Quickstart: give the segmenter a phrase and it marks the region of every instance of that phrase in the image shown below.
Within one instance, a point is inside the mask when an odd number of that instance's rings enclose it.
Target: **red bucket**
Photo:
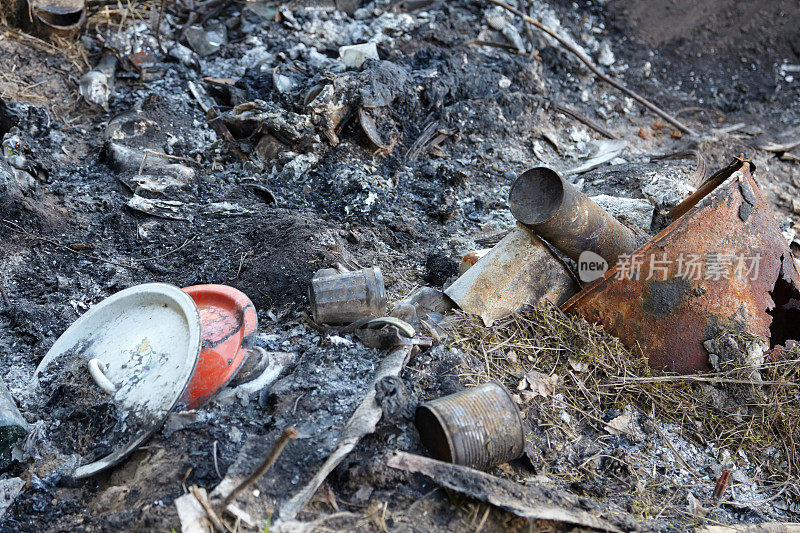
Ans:
[[[187,409],[197,409],[208,401],[234,377],[244,362],[253,343],[257,327],[257,317],[254,305],[246,294],[229,286],[212,284],[206,284],[182,288],[191,297],[197,306],[201,321],[202,342],[201,351],[194,373],[179,403]]]

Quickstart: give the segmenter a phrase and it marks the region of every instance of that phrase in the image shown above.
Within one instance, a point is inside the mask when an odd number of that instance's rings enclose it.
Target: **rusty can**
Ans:
[[[357,271],[341,272],[334,269],[324,269],[317,272],[312,279],[308,293],[314,320],[318,323],[335,325],[348,324],[367,316],[385,316],[387,302],[384,281],[380,267],[369,267]]]
[[[504,386],[496,382],[488,382],[469,389],[424,403],[417,408],[415,422],[423,444],[436,459],[480,469],[484,469],[519,458],[524,452],[525,441],[520,413],[510,394]]]
[[[582,252],[591,251],[601,256],[611,265],[616,264],[619,257],[632,252],[641,244],[632,230],[626,227],[553,170],[545,167],[537,167],[524,172],[513,184],[509,196],[510,209],[517,220],[531,229],[571,259],[577,260]]]
[[[86,20],[85,0],[28,0],[24,16],[32,30],[39,35],[45,37],[56,35],[63,37],[70,37],[76,34],[84,24]]]

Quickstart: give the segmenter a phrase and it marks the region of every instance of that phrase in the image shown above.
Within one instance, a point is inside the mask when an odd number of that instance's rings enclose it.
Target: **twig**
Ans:
[[[524,21],[524,25],[528,39],[530,40],[531,50],[529,55],[529,59],[534,59],[536,52],[534,45],[535,40],[533,32],[532,27],[528,21]],[[527,0],[518,0],[519,9],[524,12],[528,11],[527,8]]]
[[[229,529],[214,510],[213,507],[208,500],[207,495],[196,486],[192,486],[191,489],[192,494],[201,506],[214,527],[215,531],[224,532]]]
[[[148,156],[150,152],[149,150],[145,150],[137,173],[137,176],[141,176]]]
[[[160,35],[160,30],[164,12],[166,3],[166,0],[161,0],[160,5],[159,11],[156,23],[156,39],[158,46],[159,50],[163,51]]]
[[[470,45],[487,46],[500,48],[512,51],[515,53],[519,53],[518,49],[514,46],[506,43],[501,43],[490,41],[476,39],[469,42]]]
[[[755,380],[735,379],[720,377],[688,375],[683,375],[679,376],[666,376],[644,377],[623,377],[618,381],[614,381],[600,385],[614,387],[624,385],[628,383],[650,383],[676,381],[690,381],[733,384],[756,385],[774,385],[798,387],[800,383],[784,381],[767,381]]]
[[[153,257],[130,259],[134,262],[148,261],[165,257],[178,251],[185,247],[197,238],[196,234],[185,241],[184,243],[177,247],[162,254]]]
[[[145,152],[151,154],[170,159],[182,161],[190,163],[197,165],[197,161],[184,157],[172,155],[157,151],[148,149],[144,149]]]
[[[0,278],[0,294],[2,297],[3,302],[6,307],[10,307],[10,301],[5,288],[4,285],[2,278]]]
[[[297,436],[297,432],[294,427],[290,427],[283,430],[278,440],[260,466],[228,494],[223,503],[223,507],[229,505],[233,500],[265,474],[278,458],[289,440],[294,440]]]
[[[301,312],[300,316],[307,325],[319,333],[324,335],[328,335],[332,330],[323,326],[317,323],[305,312]]]
[[[215,440],[212,446],[213,459],[216,475],[222,480],[222,476],[220,472],[217,458],[218,440]]]
[[[558,111],[575,119],[601,134],[612,139],[619,140],[618,136],[612,133],[591,119],[568,107],[560,104],[556,104],[556,108]]]
[[[500,0],[488,0],[489,2],[499,6],[523,18],[523,20],[545,32],[556,40],[569,51],[576,55],[580,61],[584,63],[596,76],[634,99],[658,115],[681,131],[692,136],[697,136],[697,133],[692,130],[645,98],[628,88],[618,81],[601,71],[587,54],[570,43],[557,33],[537,20],[526,15],[512,6]]]
[[[2,220],[13,231],[47,243],[58,248],[67,250],[71,252],[91,260],[99,261],[113,265],[131,269],[138,269],[139,267],[130,264],[113,261],[97,256],[79,251],[65,245],[59,243],[48,238],[33,234],[23,228],[17,224],[6,219]]]
[[[678,461],[698,480],[700,476],[696,469],[690,465],[688,463],[677,450],[665,434],[658,426],[657,421],[653,420],[653,427],[655,428],[662,440],[669,448]]]
[[[475,532],[476,533],[480,533],[488,518],[491,509],[491,505],[486,505],[486,509],[480,522],[477,526]]]

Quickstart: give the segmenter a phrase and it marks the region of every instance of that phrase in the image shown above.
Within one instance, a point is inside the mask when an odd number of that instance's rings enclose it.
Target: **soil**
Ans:
[[[274,383],[249,395],[209,404],[197,412],[175,413],[144,447],[110,471],[78,482],[62,462],[25,458],[0,466],[0,476],[25,478],[26,486],[0,522],[0,531],[180,530],[174,502],[193,484],[212,490],[227,474],[250,472],[286,426],[295,425],[300,436],[256,487],[262,511],[276,508],[309,479],[333,449],[386,352],[362,346],[353,334],[329,337],[308,326],[306,290],[313,273],[320,268],[381,266],[392,303],[420,284],[440,288],[457,273],[459,257],[515,226],[506,204],[510,184],[525,169],[545,164],[563,173],[582,164],[603,136],[555,109],[556,104],[569,105],[628,142],[624,151],[609,164],[571,179],[587,193],[644,199],[643,187],[658,177],[689,185],[698,178],[698,151],[708,176],[741,152],[755,160],[759,185],[786,232],[797,220],[792,201],[800,192],[799,165],[756,147],[790,139],[800,131],[800,75],[782,67],[800,63],[795,36],[800,12],[793,2],[581,2],[532,3],[533,13],[559,19],[565,30],[594,57],[602,41],[608,41],[617,60],[607,69],[702,133],[698,138],[677,135],[628,98],[598,82],[572,57],[539,34],[530,42],[539,60],[473,41],[503,42],[503,35],[487,27],[484,6],[474,2],[436,2],[424,10],[379,0],[350,16],[325,6],[286,5],[265,19],[235,1],[211,17],[227,26],[227,42],[218,52],[187,65],[159,49],[147,22],[159,3],[144,3],[136,17],[98,16],[76,44],[95,65],[106,44],[122,56],[108,112],[80,101],[74,50],[62,52],[5,34],[0,42],[0,135],[15,133],[22,141],[14,153],[25,157],[24,173],[0,157],[0,368],[24,415],[34,422],[43,410],[66,423],[41,441],[42,447],[91,454],[118,423],[113,406],[77,393],[82,383],[54,379],[42,398],[25,399],[24,392],[39,361],[60,334],[93,303],[140,282],[164,282],[179,286],[221,282],[247,293],[259,311],[259,333],[254,344],[287,363]],[[333,528],[360,530],[386,529],[459,531],[478,527],[487,505],[447,494],[429,480],[386,468],[381,459],[390,448],[426,454],[407,416],[387,417],[332,474],[298,518]],[[536,450],[514,472],[523,481],[546,471],[565,489],[584,496],[602,512],[615,504],[636,515],[643,530],[683,531],[700,519],[645,510],[636,472],[622,468],[618,459],[603,459],[600,479],[560,480],[564,468],[595,456],[624,457],[634,447],[624,438],[591,435],[555,442],[532,422]],[[482,365],[438,344],[417,354],[400,376],[413,404],[464,388],[461,365]],[[796,519],[789,493],[774,498],[783,507],[747,503],[766,496],[742,482],[742,497],[712,516],[723,523]],[[189,91],[188,82],[204,87],[248,160],[242,163]],[[345,70],[337,59],[339,45],[376,40],[380,61],[367,61],[362,68]],[[710,495],[723,451],[696,445],[704,477],[696,496]],[[178,2],[167,10],[159,37],[167,50],[173,45],[189,15]],[[527,527],[521,518],[493,509],[484,523],[484,532]],[[382,147],[364,133],[356,108],[362,105],[374,119]],[[332,85],[336,96],[311,113],[306,100]],[[130,54],[145,51],[154,65],[141,71],[130,64]],[[695,482],[673,459],[664,471]],[[54,396],[82,398],[75,406],[46,402]],[[241,103],[260,113],[258,121],[243,121]],[[72,433],[84,415],[96,433]],[[331,108],[351,107],[333,126]],[[663,454],[663,443],[651,434],[651,453]],[[414,144],[424,135],[437,136],[437,146]]]
[[[111,453],[115,445],[124,440],[140,424],[132,424],[133,419],[120,417],[117,407],[109,395],[97,387],[86,370],[75,364],[67,353],[66,357],[55,362],[43,371],[39,381],[41,388],[36,397],[41,401],[38,409],[28,412],[34,416],[34,420],[47,420],[48,426],[45,430],[60,453],[67,455],[76,454],[80,455],[84,464],[92,462]]]

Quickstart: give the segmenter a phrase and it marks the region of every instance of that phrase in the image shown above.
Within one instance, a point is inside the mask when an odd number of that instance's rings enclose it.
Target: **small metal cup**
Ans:
[[[314,320],[318,323],[338,325],[343,324],[349,324],[369,315],[374,315],[378,317],[386,315],[386,295],[383,277],[379,267],[371,267],[355,271],[341,273],[333,269],[324,269],[317,272],[312,279],[309,289],[309,299]]]
[[[498,382],[488,382],[467,390],[424,403],[417,408],[415,422],[423,444],[436,459],[479,469],[484,469],[519,458],[524,452],[525,441],[520,413],[509,392]]]

